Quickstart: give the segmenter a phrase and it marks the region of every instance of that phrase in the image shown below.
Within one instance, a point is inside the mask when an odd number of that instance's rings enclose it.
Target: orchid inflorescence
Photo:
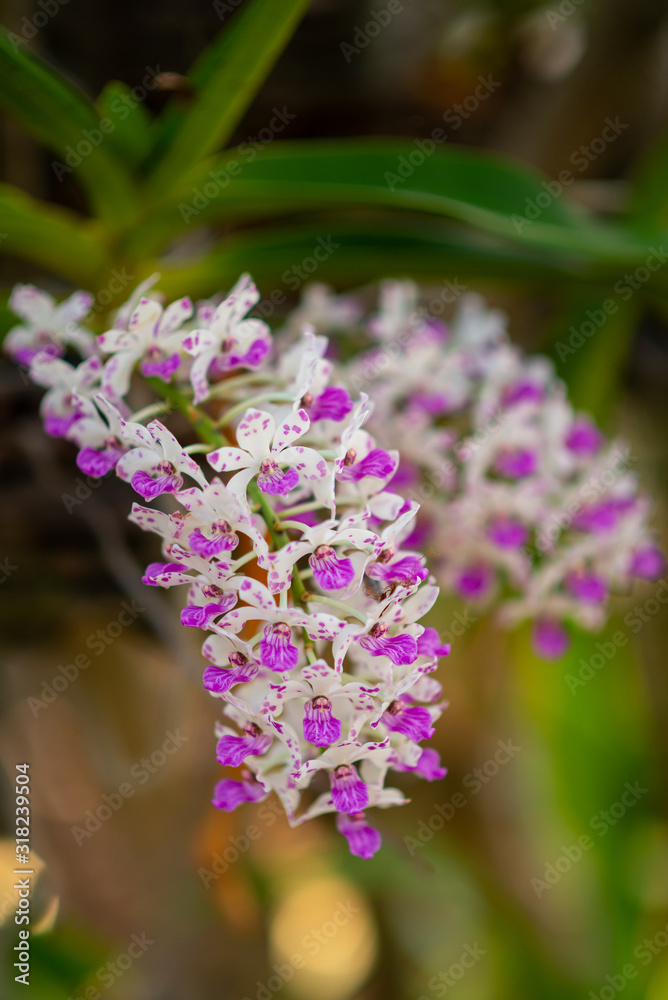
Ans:
[[[488,309],[476,295],[465,295],[450,325],[420,306],[418,289],[410,280],[382,284],[377,310],[366,308],[362,297],[332,295],[324,285],[312,285],[281,334],[289,343],[296,325],[306,322],[327,333],[337,332],[342,345],[354,338],[353,356],[337,372],[347,387],[368,392],[375,406],[369,424],[381,447],[389,442],[400,451],[400,465],[389,486],[420,501],[420,513],[407,544],[434,552],[434,571],[442,589],[485,608],[495,609],[501,623],[509,627],[531,619],[535,652],[544,659],[558,659],[569,647],[567,620],[586,630],[600,630],[607,618],[609,593],[628,591],[634,578],[658,580],[666,566],[649,525],[650,501],[639,490],[628,445],[607,441],[589,416],[575,412],[549,358],[529,357],[509,343],[503,313]],[[434,311],[443,311],[443,301],[436,297]]]
[[[213,805],[226,811],[277,793],[292,826],[331,811],[353,854],[368,859],[380,846],[380,834],[366,822],[366,808],[399,805],[407,801],[399,789],[385,786],[387,771],[409,772],[434,781],[445,774],[435,750],[423,747],[444,707],[439,683],[430,675],[448,650],[434,629],[418,624],[439,595],[418,548],[409,543],[419,505],[387,487],[399,468],[396,448],[378,446],[365,427],[373,409],[366,393],[354,400],[342,383],[329,384],[333,366],[325,357],[328,341],[303,324],[287,349],[275,352],[267,324],[247,315],[260,297],[249,276],[243,276],[228,295],[193,305],[187,297],[164,306],[152,291],[155,275],[113,316],[113,326],[97,338],[83,325],[94,299],[80,291],[61,304],[33,286],[16,286],[9,305],[24,322],[8,333],[6,349],[46,391],[41,406],[46,432],[78,446],[77,465],[90,477],[114,472],[153,506],[134,503],[129,520],[162,538],[163,561],[148,565],[143,580],[150,586],[188,588],[181,623],[205,631],[203,686],[222,703],[223,722],[217,726],[217,759],[222,765],[242,769],[237,777],[223,777],[215,787]],[[184,446],[156,415],[176,410],[201,440]],[[313,783],[317,795],[300,806],[301,792]],[[133,412],[133,405],[149,387],[152,400]]]

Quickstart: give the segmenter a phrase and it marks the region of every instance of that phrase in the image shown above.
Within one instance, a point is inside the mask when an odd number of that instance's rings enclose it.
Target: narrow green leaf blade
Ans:
[[[56,174],[60,177],[73,172],[86,189],[96,214],[115,226],[130,222],[136,210],[137,200],[129,174],[112,153],[105,134],[100,128],[100,117],[93,104],[67,81],[44,63],[13,46],[6,31],[0,28],[0,105],[33,135],[64,159]],[[77,146],[89,151],[83,156]]]
[[[40,203],[9,185],[0,185],[0,253],[19,257],[41,266],[59,276],[88,288],[95,288],[96,277],[110,266],[102,232],[98,224],[90,222],[64,209]]]
[[[165,114],[156,143],[156,156],[158,160],[152,183],[164,190],[173,187],[193,165],[222,146],[229,137],[287,43],[309,4],[309,0],[249,0],[234,18],[229,28],[225,27],[192,68],[189,78],[194,88],[194,94],[188,108],[184,111],[182,98],[177,98]]]

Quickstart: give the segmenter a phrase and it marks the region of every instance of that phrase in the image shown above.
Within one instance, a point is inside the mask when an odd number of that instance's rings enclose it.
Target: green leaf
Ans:
[[[110,265],[99,225],[82,219],[70,211],[41,203],[9,185],[0,185],[0,252],[20,257],[44,267],[55,274],[88,288],[94,288],[97,275]]]
[[[115,127],[106,140],[119,158],[130,168],[136,168],[143,162],[149,151],[151,143],[151,117],[144,106],[133,98],[131,88],[123,82],[114,80],[107,83],[97,100],[97,108],[101,116],[109,118]]]
[[[234,18],[230,27],[225,27],[188,73],[195,92],[185,112],[182,98],[177,98],[164,117],[156,146],[158,162],[152,183],[164,190],[173,187],[193,165],[222,146],[229,137],[290,38],[309,4],[309,0],[249,0]]]
[[[288,225],[236,234],[203,259],[178,263],[154,261],[142,264],[137,276],[141,278],[158,269],[162,274],[160,288],[171,296],[187,294],[197,297],[211,294],[230,286],[245,269],[251,272],[265,299],[269,299],[272,290],[288,295],[308,280],[328,281],[339,287],[353,287],[391,275],[442,282],[446,279],[465,281],[482,277],[504,283],[513,282],[521,287],[538,283],[553,284],[555,279],[576,283],[585,280],[585,269],[572,269],[567,261],[549,257],[539,251],[500,246],[489,240],[481,240],[462,227],[444,221],[416,219],[371,224],[353,220],[348,224],[330,216],[310,225]]]
[[[129,176],[112,152],[107,136],[100,128],[100,117],[92,103],[66,80],[45,64],[21,50],[15,48],[5,30],[0,28],[0,105],[32,134],[64,159],[62,165],[52,164],[59,179],[68,174],[80,179],[88,194],[95,212],[109,223],[120,226],[130,221],[136,210],[136,196]],[[87,143],[91,151],[82,157],[77,150],[77,145]],[[93,143],[99,136],[99,144]]]
[[[541,174],[488,153],[461,147],[440,147],[413,169],[410,158],[418,148],[408,140],[318,140],[310,142],[274,143],[257,153],[253,150],[210,160],[194,169],[167,204],[150,208],[136,244],[149,253],[183,229],[184,223],[198,225],[217,220],[235,221],[343,206],[401,209],[451,218],[520,245],[571,255],[574,260],[599,262],[606,267],[611,263],[636,263],[648,253],[642,240],[618,227],[603,226],[561,200],[553,199],[533,222],[526,216],[539,197],[546,194]],[[205,183],[208,191],[217,176],[218,191],[212,198],[202,193]]]

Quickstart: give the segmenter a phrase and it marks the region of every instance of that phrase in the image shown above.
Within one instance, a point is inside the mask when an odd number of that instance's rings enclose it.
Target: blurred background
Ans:
[[[249,1000],[320,998],[327,1000],[532,1000],[668,998],[668,819],[664,777],[668,760],[668,684],[664,667],[668,635],[667,580],[615,599],[615,614],[605,634],[577,637],[570,655],[555,665],[535,660],[523,632],[507,635],[453,603],[439,604],[429,623],[454,634],[452,654],[439,671],[450,704],[433,741],[450,772],[441,783],[402,782],[412,804],[380,814],[384,848],[371,862],[351,858],[327,818],[291,832],[273,806],[248,806],[231,815],[214,811],[208,799],[220,771],[214,756],[215,703],[202,688],[199,643],[182,629],[168,596],[143,587],[140,572],[158,548],[124,520],[131,501],[125,484],[111,479],[92,489],[78,471],[70,444],[44,437],[37,411],[40,395],[4,358],[0,363],[0,623],[3,634],[0,737],[4,839],[0,846],[0,939],[7,998],[24,995],[14,979],[13,781],[16,763],[31,763],[33,847],[39,866],[33,905],[31,996],[41,1000]],[[565,168],[577,175],[567,197],[612,217],[623,210],[635,165],[668,125],[668,6],[656,0],[558,0],[547,6],[527,0],[401,0],[402,12],[360,46],[355,33],[388,5],[317,0],[237,131],[234,145],[257,133],[278,106],[294,115],[281,138],[360,135],[428,136],[452,112],[447,140],[493,150],[538,167],[554,179]],[[59,9],[30,39],[30,46],[94,97],[110,77],[137,86],[150,68],[182,74],[240,3],[52,0]],[[648,308],[638,317],[632,343],[604,393],[592,391],[591,405],[608,430],[630,440],[635,468],[656,500],[656,523],[666,546],[668,353],[665,316]],[[81,194],[69,178],[57,184],[46,152],[9,120],[0,121],[0,158],[4,178],[36,196],[81,209]],[[510,313],[512,335],[530,350],[549,350],[560,305],[549,286],[467,282]],[[11,32],[27,31],[42,3],[0,2],[0,19]],[[2,258],[2,289],[19,280],[46,284],[55,295],[66,291],[21,261]],[[604,127],[607,118],[619,124],[618,137],[597,154],[587,152]],[[495,83],[470,114],[464,103],[482,79]],[[586,407],[595,369],[577,383],[578,404]],[[167,95],[157,90],[146,98],[149,111],[159,111]]]

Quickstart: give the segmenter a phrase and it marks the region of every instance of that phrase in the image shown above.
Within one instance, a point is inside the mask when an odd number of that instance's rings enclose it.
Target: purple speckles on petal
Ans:
[[[141,470],[134,473],[131,479],[131,484],[135,491],[145,499],[152,499],[161,494],[167,492],[176,492],[182,488],[183,484],[183,478],[178,474],[168,474],[160,475],[154,478],[147,473]]]
[[[263,637],[260,643],[260,659],[262,664],[270,669],[278,671],[287,671],[293,669],[297,665],[298,657],[298,648],[291,643],[291,628],[282,622],[273,626],[267,626],[264,631]]]
[[[533,631],[532,642],[534,650],[539,657],[546,660],[558,660],[565,654],[570,645],[570,639],[564,626],[559,622],[549,619],[536,620]]]
[[[332,716],[332,703],[326,696],[318,696],[310,700],[307,700],[304,707],[303,731],[305,740],[316,746],[329,746],[339,740],[341,733],[341,722]]]
[[[367,786],[360,778],[354,766],[350,765],[339,765],[330,775],[332,790],[332,797],[336,810],[341,813],[359,813],[368,805],[369,795]]]
[[[366,822],[364,814],[360,812],[351,815],[339,814],[336,820],[337,830],[346,837],[351,854],[366,860],[372,858],[381,846],[381,835],[377,830],[369,826]]]
[[[331,546],[321,544],[309,558],[309,564],[312,568],[314,577],[320,587],[324,590],[335,590],[344,589],[354,580],[355,572],[352,562],[349,558],[339,559]]]

